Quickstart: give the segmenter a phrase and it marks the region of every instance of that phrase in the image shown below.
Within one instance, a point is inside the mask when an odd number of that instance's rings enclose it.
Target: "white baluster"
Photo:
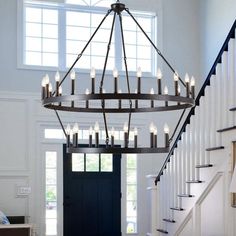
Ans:
[[[190,180],[190,169],[191,171],[190,162],[190,157],[191,159],[190,154],[190,125],[187,125],[186,128],[186,177],[185,181],[186,188],[186,192],[189,196],[190,192],[190,184],[187,184],[186,182]]]
[[[181,141],[178,141],[177,156],[178,168],[177,175],[179,176],[178,181],[178,194],[176,195],[182,194],[182,164],[181,149]],[[181,198],[178,198],[178,205],[180,208],[181,202]]]
[[[175,203],[175,173],[174,166],[175,168],[174,163],[175,165],[174,154],[173,156],[172,154],[170,163],[171,171],[171,197],[170,208],[175,206],[174,201]],[[170,209],[171,213],[171,219],[174,220],[174,211]]]
[[[229,82],[229,108],[233,108],[236,104],[234,102],[234,98],[236,91],[234,84],[235,76],[235,52],[234,54],[235,48],[235,39],[231,39],[228,45],[228,64]],[[229,127],[230,127],[234,126],[235,112],[229,112]]]
[[[190,157],[191,164],[190,162],[191,168],[191,176],[189,180],[193,180],[194,182],[195,178],[195,174],[196,162],[195,163],[196,154],[195,156],[196,150],[195,133],[195,124],[196,116],[194,115],[192,115],[190,121],[190,143],[189,147],[191,147],[190,149],[191,159]]]
[[[205,125],[206,127],[205,122],[205,115],[204,117],[205,111],[205,97],[201,97],[200,102],[200,107],[199,105],[200,111],[200,120],[199,124],[200,132],[200,147],[199,145],[200,151],[200,161],[201,165],[204,165],[205,163]]]
[[[223,128],[227,128],[228,126],[228,119],[229,109],[229,105],[228,103],[229,99],[228,92],[229,94],[228,85],[228,81],[229,83],[228,76],[228,52],[225,51],[222,56],[222,91],[223,93],[221,97],[223,105],[222,115],[223,117]]]
[[[181,142],[182,143],[181,148],[182,164],[182,174],[183,172],[182,177],[182,193],[180,194],[186,194],[186,183],[185,185],[186,181],[186,141],[185,143],[186,137],[186,133],[184,133],[186,132],[182,133]]]
[[[178,162],[177,149],[175,149],[174,152],[174,177],[175,179],[174,184],[175,182],[174,186],[175,184],[174,189],[174,205],[171,207],[177,207],[178,205],[178,198],[177,194],[178,196],[179,182],[179,175]]]
[[[222,121],[222,94],[223,96],[221,89],[221,64],[217,64],[216,69],[216,92],[216,101],[217,107],[216,112],[217,122],[216,129],[218,130],[223,128]],[[217,146],[221,146],[222,140],[221,133],[217,132],[216,135],[216,142]]]
[[[200,151],[201,147],[200,142],[200,110],[199,106],[196,106],[195,109],[195,137],[194,137],[196,145],[195,143],[195,160],[196,166],[199,165],[200,165]],[[199,168],[195,168],[196,181],[197,180],[201,179],[200,178]]]
[[[160,204],[161,194],[160,185],[160,181],[158,181],[156,187],[156,193],[157,191],[156,198],[156,203],[157,201],[156,208],[156,212],[157,210],[156,217],[156,222],[153,222],[152,226],[152,231],[151,235],[158,236],[159,234],[156,230],[157,228],[161,228],[161,211]]]
[[[164,186],[164,179],[163,174],[160,178],[160,201],[159,205],[160,211],[160,216],[159,225],[160,229],[163,229],[163,225],[165,225],[163,223],[164,213],[165,215],[164,210],[164,203],[165,199]]]
[[[167,206],[168,216],[167,214],[168,219],[171,219],[171,213],[170,209],[171,205],[171,196],[172,198],[171,191],[171,173],[170,162],[168,162],[167,165],[167,200],[166,198],[167,202]]]
[[[205,143],[204,149],[205,153],[205,164],[210,164],[210,152],[206,152],[206,148],[210,148],[210,128],[211,116],[210,112],[211,96],[211,91],[210,86],[207,86],[205,90],[205,123],[205,139],[204,143]]]
[[[210,125],[210,147],[216,147],[216,133],[217,135],[216,128],[216,121],[217,117],[216,114],[216,110],[218,105],[215,99],[216,97],[216,76],[214,75],[212,75],[211,80],[210,90],[211,90],[210,107],[211,118]]]

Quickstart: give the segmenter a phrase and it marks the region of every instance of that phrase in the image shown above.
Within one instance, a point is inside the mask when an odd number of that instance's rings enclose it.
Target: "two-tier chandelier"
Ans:
[[[61,80],[60,75],[58,71],[55,76],[55,89],[54,91],[48,75],[44,76],[42,83],[42,103],[45,108],[55,110],[56,114],[67,140],[67,152],[70,153],[165,153],[169,151],[169,127],[165,124],[164,131],[164,137],[165,143],[161,148],[157,143],[157,130],[155,125],[151,122],[150,129],[150,146],[141,148],[138,144],[138,135],[137,128],[133,127],[134,141],[131,147],[130,143],[131,119],[133,113],[144,113],[166,111],[185,109],[194,106],[194,96],[195,82],[193,78],[190,79],[188,75],[185,76],[185,82],[181,79],[177,73],[155,45],[125,5],[118,1],[112,5],[88,41],[83,49],[65,75]],[[126,55],[125,39],[123,30],[122,15],[123,11],[127,13],[133,20],[148,40],[155,50],[157,54],[161,57],[173,73],[175,93],[169,96],[167,87],[162,85],[162,73],[160,69],[157,70],[157,94],[152,87],[149,93],[143,93],[141,88],[142,74],[140,66],[137,71],[137,87],[135,92],[131,92],[128,67],[128,61]],[[106,19],[113,12],[113,18],[107,50],[99,88],[95,88],[96,73],[94,68],[91,69],[90,78],[91,76],[91,91],[87,89],[85,93],[78,93],[75,88],[76,86],[76,76],[74,68],[79,59],[82,57],[84,52]],[[114,82],[114,90],[105,92],[103,87],[106,76],[106,71],[115,23],[118,17],[120,27],[124,62],[127,87],[127,92],[123,93],[118,87],[118,72],[115,68],[113,72]],[[59,116],[58,111],[73,112],[96,113],[102,113],[106,135],[105,144],[99,143],[100,131],[98,121],[95,125],[94,128],[90,127],[88,144],[84,146],[79,145],[80,141],[78,139],[79,125],[75,122],[71,127],[71,124],[63,124]],[[121,146],[117,145],[114,136],[114,128],[108,127],[106,113],[128,113],[128,119],[124,126],[124,144]],[[71,78],[71,90],[69,94],[62,93],[62,87],[63,83],[67,78]],[[184,95],[180,95],[180,83],[184,86],[186,91]]]

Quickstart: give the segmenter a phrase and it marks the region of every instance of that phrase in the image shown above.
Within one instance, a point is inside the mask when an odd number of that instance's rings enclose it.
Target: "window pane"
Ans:
[[[56,219],[57,217],[57,207],[56,202],[47,202],[46,205],[46,218],[51,218]]]
[[[26,36],[28,36],[41,37],[41,24],[35,23],[26,23]]]
[[[25,63],[29,65],[41,65],[41,53],[37,52],[30,52],[26,51],[25,59]]]
[[[100,42],[107,43],[109,42],[110,34],[110,30],[104,29],[100,29],[96,34],[93,40],[93,42]],[[113,33],[112,42],[114,42],[114,35]]]
[[[58,38],[58,27],[59,26],[55,25],[44,24],[43,27],[43,37],[46,38]]]
[[[86,2],[86,0],[66,0],[66,3],[74,4],[81,5],[87,5]]]
[[[38,38],[26,37],[26,50],[29,51],[38,51],[40,52],[42,50],[41,45],[41,38]]]
[[[127,183],[131,184],[135,184],[137,182],[136,175],[136,169],[128,169],[127,172]]]
[[[57,10],[53,10],[45,9],[43,11],[43,23],[56,24],[58,24],[58,15]]]
[[[56,168],[57,162],[57,158],[56,160],[57,156],[57,153],[55,152],[46,152],[46,168]]]
[[[149,18],[143,17],[139,17],[135,19],[137,19],[137,20],[140,24],[146,33],[147,32],[151,32],[151,28],[152,24],[151,23],[151,19]]]
[[[127,30],[136,31],[137,26],[136,25],[134,21],[131,17],[127,16],[123,16],[123,26],[124,30]]]
[[[47,139],[65,139],[65,136],[62,130],[60,129],[45,129],[44,132],[44,137]]]
[[[151,46],[150,42],[148,40],[145,35],[141,32],[138,32],[137,35],[137,43],[138,45]],[[147,33],[150,38],[151,38],[151,33]]]
[[[128,68],[130,71],[137,71],[137,60],[136,59],[132,59],[128,58],[127,60]],[[122,68],[124,71],[125,67],[124,62],[122,62]]]
[[[145,46],[138,46],[138,54],[137,56],[140,60],[140,58],[145,59],[150,59],[151,57],[151,47]]]
[[[56,169],[47,169],[46,172],[46,184],[49,185],[56,185],[56,176],[57,178],[56,173]]]
[[[130,31],[124,31],[124,35],[125,43],[127,44],[131,44],[135,45],[137,42],[137,36],[136,32]]]
[[[43,51],[46,52],[57,52],[58,50],[58,40],[56,39],[43,39]]]
[[[55,219],[46,219],[46,235],[56,235],[57,233],[57,220]]]
[[[127,168],[134,168],[134,170],[137,166],[137,157],[134,153],[134,155],[132,154],[128,154],[127,157]]]
[[[127,57],[132,58],[136,58],[137,54],[136,56],[136,45],[126,45],[126,51]]]
[[[151,61],[149,60],[144,59],[142,60],[143,59],[138,59],[138,65],[141,66],[142,70],[142,71],[146,72],[150,72],[151,70]]]
[[[58,55],[54,53],[43,53],[43,63],[41,63],[45,66],[53,66],[58,67]]]
[[[85,41],[89,40],[90,36],[90,28],[82,27],[71,26],[67,26],[66,29],[66,33],[67,39],[78,40],[85,40]]]
[[[112,172],[113,170],[113,155],[111,154],[101,154],[101,171],[104,172]]]
[[[107,50],[107,43],[92,43],[91,46],[91,50],[93,55],[98,56],[104,56]],[[113,57],[115,56],[114,53],[114,44],[112,44],[109,52],[109,57]]]
[[[67,40],[67,53],[70,54],[79,54],[85,45],[87,43],[83,41],[77,41]],[[90,49],[89,47],[85,50],[83,55],[90,55]]]
[[[57,193],[56,188],[56,186],[46,186],[46,201],[55,201],[57,200],[57,196],[56,191]]]
[[[72,171],[75,172],[84,172],[84,154],[79,154],[73,153],[72,156]]]
[[[98,172],[99,170],[99,154],[86,154],[86,171],[89,172]]]
[[[137,215],[137,202],[135,201],[128,201],[127,204],[127,216],[132,216],[136,217]]]
[[[93,27],[95,29],[97,27],[104,17],[104,14],[95,14],[97,13],[91,15],[91,27]],[[110,14],[110,17],[109,15],[103,23],[101,27],[101,28],[105,29],[103,28],[107,29],[111,29],[112,21],[112,17]]]
[[[132,201],[136,200],[137,196],[137,191],[136,187],[137,189],[136,185],[127,185],[127,200],[131,200]]]
[[[68,25],[81,26],[85,26],[90,27],[90,13],[76,12],[69,11],[68,13],[67,11],[66,18],[66,24]]]
[[[42,13],[41,9],[37,8],[35,8],[27,7],[26,10],[25,15],[26,13],[26,21],[29,22],[39,22],[37,23],[41,22],[41,11]]]

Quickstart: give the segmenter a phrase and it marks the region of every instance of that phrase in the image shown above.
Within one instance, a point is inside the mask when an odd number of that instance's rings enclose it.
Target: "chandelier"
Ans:
[[[191,81],[188,75],[185,76],[185,82],[180,78],[178,74],[156,46],[125,5],[118,1],[112,5],[84,47],[62,79],[60,79],[60,75],[58,71],[55,76],[55,87],[54,91],[48,75],[44,76],[42,82],[42,103],[44,107],[55,111],[60,124],[67,139],[67,152],[72,153],[165,153],[169,152],[169,146],[170,142],[169,133],[169,128],[166,123],[164,127],[164,145],[160,147],[157,143],[157,129],[153,121],[150,125],[150,146],[141,148],[138,144],[138,131],[136,127],[131,127],[131,118],[133,113],[140,113],[159,112],[185,109],[194,106],[195,86],[195,82],[192,76]],[[142,72],[140,66],[137,71],[137,87],[135,92],[131,92],[128,67],[128,63],[126,55],[125,39],[123,29],[122,16],[122,12],[126,12],[130,16],[158,54],[170,69],[173,74],[174,82],[174,95],[169,95],[167,87],[162,85],[162,73],[160,69],[157,70],[157,94],[152,87],[149,93],[143,93],[141,88],[142,78]],[[94,68],[91,69],[90,77],[91,81],[91,90],[86,89],[85,93],[79,93],[75,90],[76,84],[76,74],[74,68],[79,59],[82,57],[84,52],[108,16],[113,13],[113,19],[102,73],[99,88],[95,89],[96,72]],[[106,76],[106,71],[115,23],[118,17],[120,29],[127,87],[127,92],[122,92],[118,87],[118,82],[119,74],[116,68],[113,70],[114,84],[114,89],[108,92],[104,91],[104,84]],[[106,136],[105,143],[98,142],[101,133],[98,122],[96,122],[94,128],[90,127],[88,144],[81,146],[78,137],[79,127],[77,123],[64,125],[57,111],[84,113],[102,113]],[[107,118],[107,113],[128,113],[128,119],[123,128],[124,138],[124,145],[117,145],[115,138],[115,128],[108,127]],[[71,91],[65,95],[62,91],[62,87],[63,83],[69,77],[71,81]],[[186,92],[182,96],[180,93],[180,82],[184,87]],[[132,128],[134,143],[130,144],[130,136]]]

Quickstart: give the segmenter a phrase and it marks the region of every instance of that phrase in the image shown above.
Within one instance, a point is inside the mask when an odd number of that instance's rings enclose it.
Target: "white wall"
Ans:
[[[218,0],[201,0],[200,9],[200,17],[201,39],[201,61],[202,75],[205,79],[209,72],[224,42],[230,29],[236,18],[236,0],[228,0],[224,1]]]

